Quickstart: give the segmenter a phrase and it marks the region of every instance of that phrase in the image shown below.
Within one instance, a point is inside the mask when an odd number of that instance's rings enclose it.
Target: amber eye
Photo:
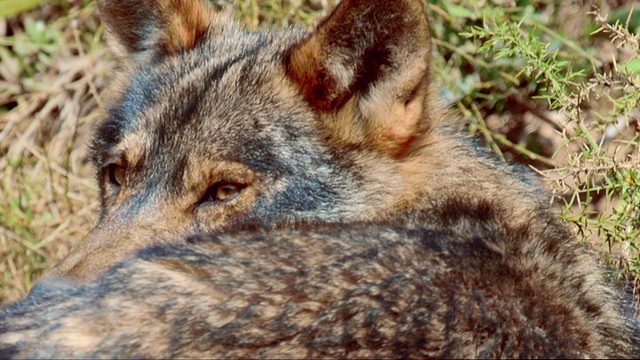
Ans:
[[[224,202],[231,201],[240,194],[240,192],[247,186],[245,185],[229,181],[220,181],[207,189],[200,203],[211,202]]]
[[[125,168],[122,166],[118,164],[108,164],[107,168],[109,179],[109,180],[113,186],[119,187],[124,183],[125,175]]]

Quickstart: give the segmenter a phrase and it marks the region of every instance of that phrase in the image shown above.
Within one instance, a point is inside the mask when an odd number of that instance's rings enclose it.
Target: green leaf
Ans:
[[[23,12],[28,11],[36,7],[42,3],[49,0],[0,0],[0,18],[6,18],[10,17],[15,16]]]
[[[640,74],[640,58],[636,58],[628,62],[625,66],[630,72],[636,73]]]
[[[477,17],[472,11],[464,7],[456,5],[451,5],[447,7],[448,13],[452,18],[457,19],[476,19]]]

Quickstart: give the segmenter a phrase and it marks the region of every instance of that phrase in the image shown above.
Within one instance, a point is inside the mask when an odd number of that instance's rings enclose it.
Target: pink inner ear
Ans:
[[[190,12],[186,14],[181,25],[181,29],[179,30],[182,34],[183,43],[186,48],[190,48],[194,46],[197,41],[200,34],[204,29],[200,28],[202,20],[205,19],[206,23],[206,18],[204,8],[203,10],[202,5],[200,1],[195,1],[191,3],[191,8]]]
[[[416,109],[419,105],[414,102],[400,108],[394,115],[397,120],[388,127],[387,134],[390,137],[405,139],[411,137],[415,129],[416,124],[418,123],[421,112]]]
[[[166,5],[163,9],[164,14],[167,25],[163,47],[171,54],[181,51],[186,51],[192,49],[198,41],[199,37],[207,31],[211,18],[211,14],[208,10],[206,2],[200,1],[186,2],[182,0],[164,0]]]
[[[182,45],[186,48],[192,46],[195,42],[195,35],[193,32],[189,31],[189,29],[183,25],[178,31],[181,32]]]

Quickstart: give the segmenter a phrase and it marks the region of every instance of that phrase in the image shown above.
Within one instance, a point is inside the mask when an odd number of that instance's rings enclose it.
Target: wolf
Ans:
[[[36,285],[28,298],[0,310],[0,357],[630,357],[640,356],[639,324],[623,292],[610,282],[591,254],[555,216],[543,189],[529,173],[501,164],[457,133],[452,115],[438,107],[429,73],[430,38],[428,21],[421,0],[343,0],[314,31],[293,30],[246,32],[228,14],[217,12],[205,0],[98,0],[98,6],[110,46],[119,63],[104,120],[97,126],[91,152],[102,199],[99,223],[75,249]]]

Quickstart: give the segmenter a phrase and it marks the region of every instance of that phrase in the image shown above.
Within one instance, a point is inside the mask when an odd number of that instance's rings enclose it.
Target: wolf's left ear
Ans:
[[[430,51],[430,37],[428,24],[421,0],[343,0],[326,20],[320,24],[313,34],[289,52],[285,60],[285,64],[289,77],[298,85],[310,106],[321,114],[322,124],[334,144],[356,144],[377,149],[392,156],[401,156],[413,139],[425,130],[425,116],[428,86],[428,66]]]
[[[212,27],[216,26],[217,15],[207,0],[98,0],[100,17],[105,27],[110,47],[116,56],[122,60],[139,60],[159,55],[174,55],[182,51],[187,51],[194,47],[199,39]]]

